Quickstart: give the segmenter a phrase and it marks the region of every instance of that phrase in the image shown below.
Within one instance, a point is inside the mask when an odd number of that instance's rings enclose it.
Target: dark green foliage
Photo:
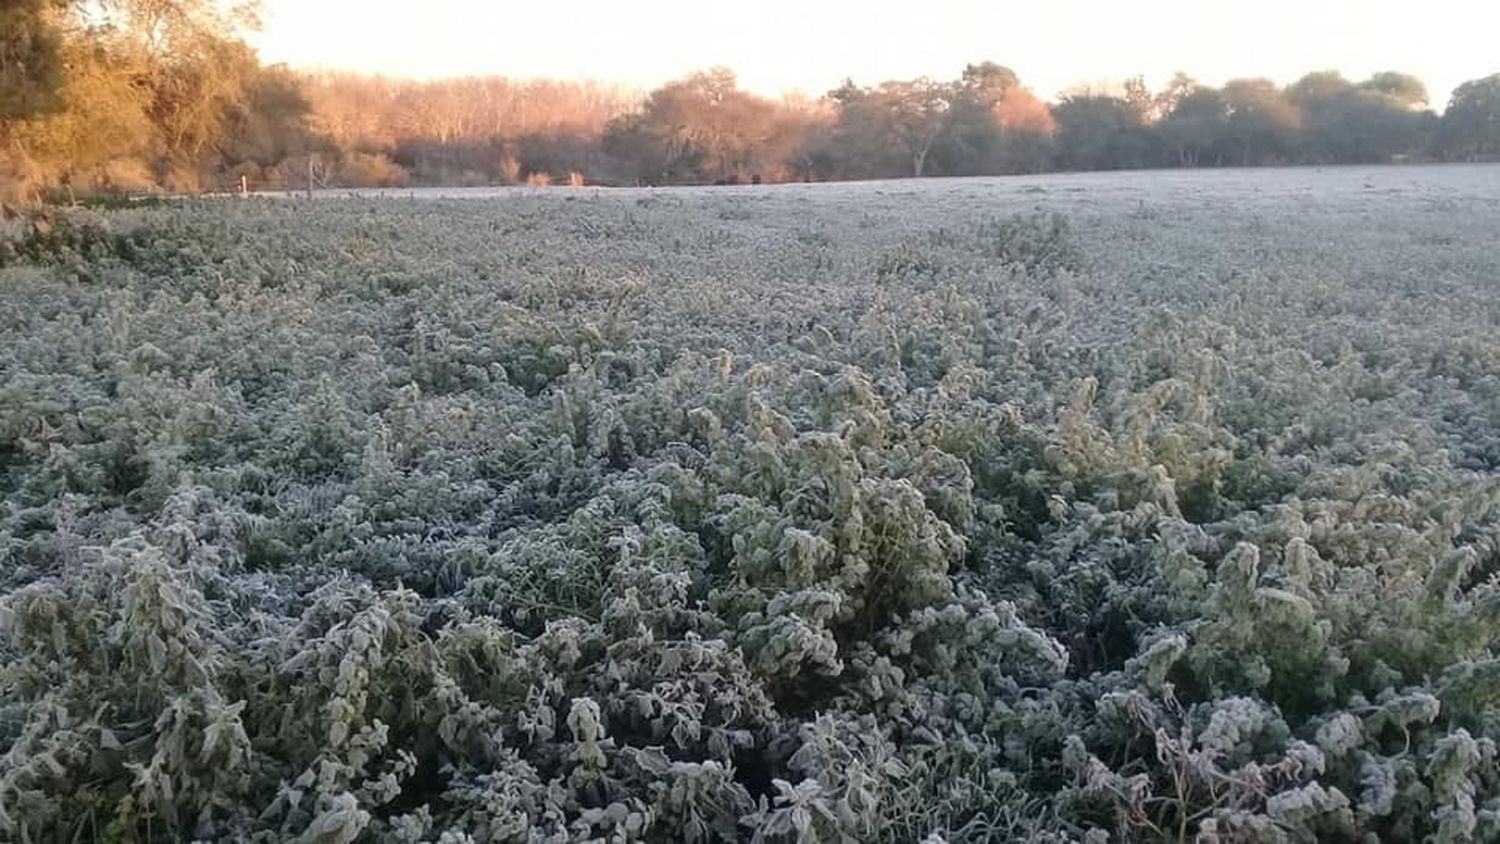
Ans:
[[[1443,116],[1440,134],[1443,148],[1450,157],[1461,160],[1493,160],[1500,152],[1500,73],[1466,82],[1455,90]]]
[[[1118,97],[1103,95],[1083,95],[1066,98],[1053,109],[1058,128],[1056,167],[1063,170],[1139,169],[1161,166],[1163,158],[1157,133],[1143,122],[1143,116],[1127,101]]]

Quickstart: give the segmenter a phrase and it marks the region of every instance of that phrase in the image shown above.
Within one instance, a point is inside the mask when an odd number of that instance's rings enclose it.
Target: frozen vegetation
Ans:
[[[708,190],[514,191],[472,199],[345,198],[225,200],[66,216],[50,233],[9,232],[0,257],[0,839],[19,842],[228,840],[265,842],[796,841],[1496,841],[1500,827],[1500,167],[1420,167],[1104,175]]]

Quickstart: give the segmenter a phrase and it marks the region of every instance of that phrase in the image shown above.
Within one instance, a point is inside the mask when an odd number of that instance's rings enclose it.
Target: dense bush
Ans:
[[[1288,216],[1266,241],[1217,241],[1241,217],[1197,215],[1198,230],[1156,224],[1132,204],[1064,217],[1013,215],[1007,205],[829,191],[736,197],[639,193],[515,198],[485,203],[251,201],[112,211],[12,245],[0,276],[0,660],[0,836],[8,840],[492,841],[1493,840],[1500,835],[1500,479],[1500,346],[1490,330],[1499,258],[1489,246],[1420,245],[1427,221],[1393,217],[1377,249],[1338,214]],[[1496,223],[1489,217],[1444,216],[1455,236]],[[933,217],[917,225],[890,210],[916,206]],[[1348,253],[1322,252],[1335,234],[1351,239]]]

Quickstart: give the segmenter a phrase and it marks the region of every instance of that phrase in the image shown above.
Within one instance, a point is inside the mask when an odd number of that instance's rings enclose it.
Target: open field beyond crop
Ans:
[[[515,191],[447,198],[412,195],[220,200],[67,215],[45,236],[12,230],[0,247],[0,837],[18,842],[231,840],[264,842],[843,841],[1497,841],[1500,828],[1500,166],[1162,173],[713,189]]]

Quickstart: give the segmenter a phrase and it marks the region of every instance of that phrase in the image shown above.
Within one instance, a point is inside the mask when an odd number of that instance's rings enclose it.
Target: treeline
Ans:
[[[593,181],[607,181],[614,175],[602,148],[602,138],[611,120],[634,107],[639,96],[632,90],[588,82],[535,81],[519,82],[497,77],[420,82],[344,73],[320,73],[300,77],[310,106],[309,121],[315,178],[341,184],[380,186],[401,184],[484,185],[548,182],[584,173]]]
[[[1024,86],[1013,70],[988,62],[967,66],[955,80],[889,81],[866,87],[850,81],[819,98],[765,98],[741,89],[731,71],[719,69],[690,75],[645,94],[603,84],[475,78],[420,82],[345,74],[308,74],[262,65],[240,36],[254,20],[213,0],[8,0],[0,9],[0,198],[68,197],[79,192],[200,191],[237,187],[549,184],[697,184],[1005,174],[1059,170],[1392,162],[1399,160],[1483,160],[1500,158],[1500,73],[1459,87],[1439,117],[1421,80],[1391,71],[1357,81],[1318,71],[1284,87],[1264,79],[1238,79],[1213,88],[1181,74],[1156,92],[1136,77],[1114,90],[1079,90],[1049,105]]]
[[[495,78],[411,82],[344,74],[304,76],[316,180],[345,185],[578,183],[605,184],[708,184],[1010,174],[1063,170],[1389,162],[1397,160],[1472,160],[1500,157],[1500,74],[1461,86],[1442,117],[1429,108],[1425,85],[1413,76],[1388,71],[1357,82],[1333,72],[1313,72],[1285,88],[1263,79],[1234,80],[1217,89],[1180,74],[1159,92],[1132,78],[1115,91],[1078,91],[1050,105],[1039,98],[1009,68],[986,62],[967,66],[956,80],[888,81],[868,88],[848,82],[821,98],[765,98],[739,88],[734,74],[724,68],[696,73],[638,97],[626,90],[589,83],[516,82]]]
[[[1311,164],[1384,163],[1401,160],[1480,160],[1500,158],[1500,73],[1458,87],[1442,116],[1430,109],[1425,84],[1411,75],[1387,71],[1356,82],[1331,71],[1314,72],[1283,88],[1266,79],[1237,79],[1215,88],[1180,74],[1159,92],[1149,89],[1139,77],[1126,81],[1119,91],[1079,91],[1052,105],[1038,99],[1011,70],[989,62],[968,66],[956,81],[921,79],[861,87],[849,81],[816,103],[766,101],[737,89],[727,70],[698,74],[650,93],[641,108],[613,120],[603,134],[604,150],[627,180],[645,184],[692,183],[754,179],[844,179],[987,175],[1063,170]]]

